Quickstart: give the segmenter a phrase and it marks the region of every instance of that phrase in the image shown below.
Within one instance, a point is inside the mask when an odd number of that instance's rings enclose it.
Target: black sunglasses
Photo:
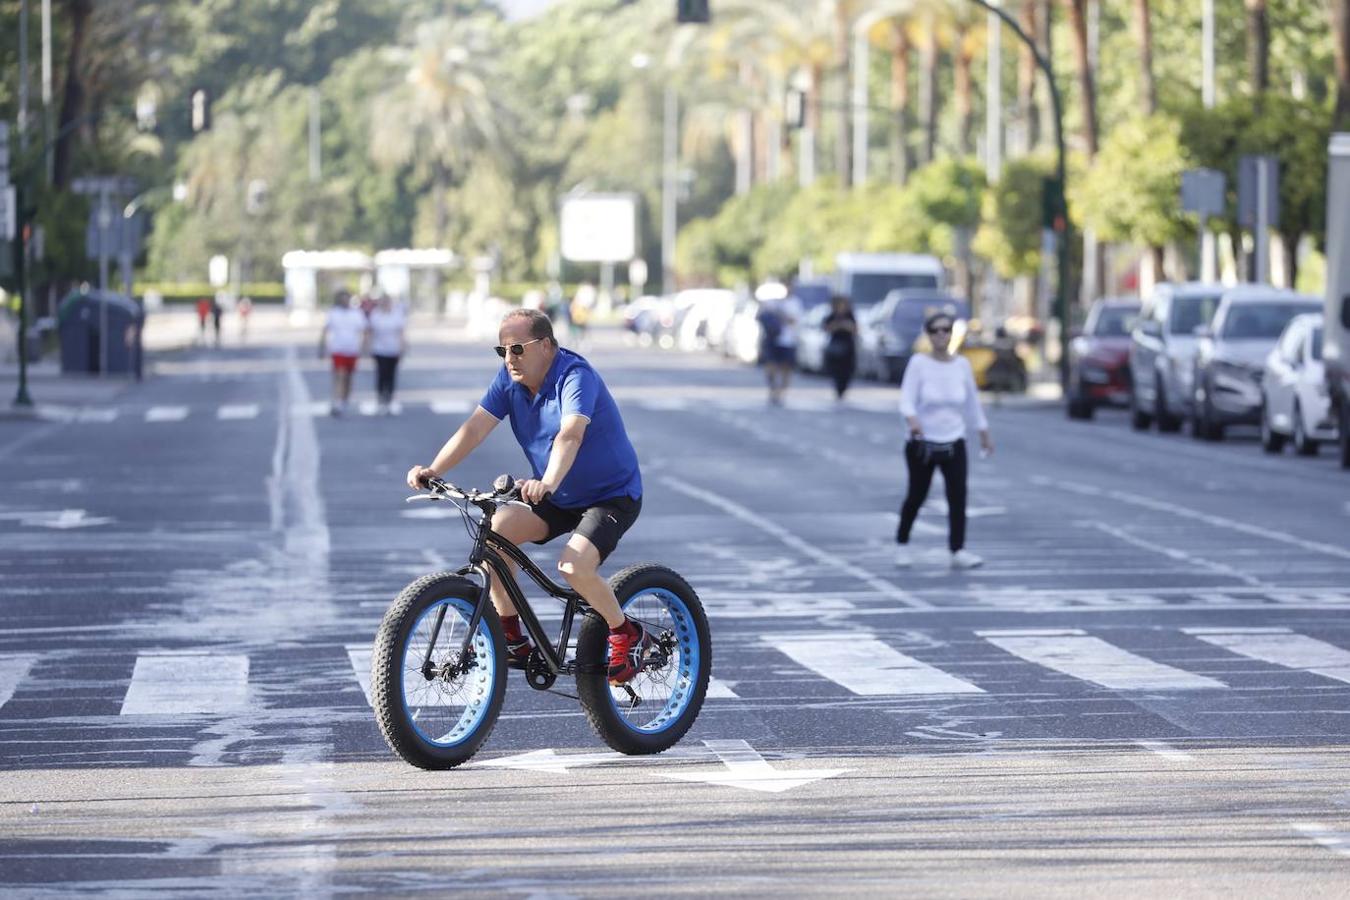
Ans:
[[[515,343],[508,346],[498,346],[494,347],[496,354],[501,358],[505,359],[508,351],[514,356],[518,357],[523,355],[525,346],[544,340],[544,338],[540,338],[523,343]]]
[[[942,333],[950,334],[952,330],[951,326],[934,326],[926,329],[927,333],[931,335]]]

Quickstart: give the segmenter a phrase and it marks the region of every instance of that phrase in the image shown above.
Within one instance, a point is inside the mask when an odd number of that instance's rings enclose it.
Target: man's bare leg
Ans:
[[[548,535],[548,527],[544,520],[530,510],[515,506],[506,506],[498,509],[492,521],[492,529],[512,543],[519,545],[526,542],[543,540]],[[490,575],[490,592],[493,603],[499,617],[512,616],[518,614],[505,588],[498,581],[497,577]],[[506,563],[514,576],[516,566],[507,559]]]
[[[612,630],[624,624],[625,617],[607,580],[600,575],[598,570],[601,562],[599,551],[590,540],[581,535],[572,534],[560,557],[558,568],[570,586],[583,597],[595,612],[602,616]]]

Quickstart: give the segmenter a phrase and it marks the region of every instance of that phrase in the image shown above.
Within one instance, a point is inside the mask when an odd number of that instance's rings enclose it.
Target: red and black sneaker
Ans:
[[[608,679],[610,683],[616,685],[625,683],[633,679],[638,673],[654,642],[641,625],[629,619],[619,629],[610,631],[608,639]]]
[[[524,670],[530,655],[533,650],[533,645],[528,637],[518,635],[517,637],[506,637],[507,668]]]

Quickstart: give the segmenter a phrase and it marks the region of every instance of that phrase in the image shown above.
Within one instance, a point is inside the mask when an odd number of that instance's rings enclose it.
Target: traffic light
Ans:
[[[208,92],[203,89],[196,89],[191,96],[191,128],[194,133],[199,133],[210,129],[210,102]]]
[[[710,0],[677,0],[677,23],[710,23]]]
[[[1057,232],[1064,232],[1066,225],[1066,220],[1063,187],[1062,183],[1056,178],[1043,178],[1042,205],[1042,227]]]

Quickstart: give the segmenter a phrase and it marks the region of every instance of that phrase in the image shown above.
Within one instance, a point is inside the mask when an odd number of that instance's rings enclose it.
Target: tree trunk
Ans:
[[[1333,122],[1333,130],[1339,132],[1350,132],[1350,0],[1328,0],[1328,10],[1332,25],[1337,87],[1336,107]]]
[[[1089,161],[1096,157],[1098,149],[1098,135],[1097,131],[1095,85],[1089,57],[1086,24],[1086,0],[1063,0],[1068,16],[1078,77],[1084,142]]]
[[[799,183],[803,186],[808,186],[814,183],[817,172],[817,154],[822,111],[823,68],[819,65],[813,65],[810,69],[810,84],[806,98],[805,125],[799,139],[804,142],[801,148],[802,165],[799,171]]]
[[[939,66],[940,58],[937,21],[935,16],[930,14],[925,17],[925,34],[921,57],[921,116],[923,120],[925,137],[920,162],[925,165],[933,161],[936,153],[938,124],[939,84]]]
[[[839,75],[838,82],[841,87],[841,95],[837,110],[837,139],[835,157],[837,169],[841,185],[848,187],[851,183],[851,105],[852,99],[849,87],[851,54],[850,35],[850,18],[848,14],[848,4],[836,1],[835,58]]]
[[[1269,85],[1269,54],[1270,36],[1267,4],[1267,0],[1245,0],[1246,11],[1248,68],[1253,93],[1259,96],[1267,90]]]
[[[957,135],[958,153],[963,157],[968,156],[973,152],[971,135],[973,122],[972,75],[973,53],[968,46],[968,26],[963,23],[958,25],[954,60],[954,87],[958,122]]]
[[[893,112],[892,125],[892,154],[894,178],[897,183],[904,184],[915,167],[910,141],[911,121],[910,109],[911,99],[910,87],[912,46],[904,22],[900,20],[892,20],[892,44],[890,98]]]
[[[65,70],[65,80],[57,133],[62,135],[55,145],[53,161],[53,184],[59,188],[68,188],[71,182],[74,147],[79,129],[74,123],[85,113],[86,90],[84,84],[85,43],[93,7],[93,0],[70,0],[68,7],[70,15],[71,31]]]
[[[1017,117],[1020,123],[1018,147],[1014,148],[1016,153],[1023,154],[1029,153],[1039,142],[1039,114],[1036,101],[1038,70],[1032,50],[1019,40],[1017,92]],[[1037,3],[1030,0],[1025,0],[1020,9],[1018,21],[1021,30],[1033,40],[1037,40],[1038,30]]]
[[[1134,23],[1137,43],[1139,50],[1140,78],[1140,100],[1142,112],[1147,116],[1156,112],[1157,106],[1156,86],[1153,71],[1153,41],[1151,27],[1151,16],[1149,0],[1134,0]]]
[[[441,247],[447,245],[447,235],[449,214],[446,196],[448,187],[449,174],[444,166],[438,161],[433,164],[434,236],[435,242],[434,246]]]

